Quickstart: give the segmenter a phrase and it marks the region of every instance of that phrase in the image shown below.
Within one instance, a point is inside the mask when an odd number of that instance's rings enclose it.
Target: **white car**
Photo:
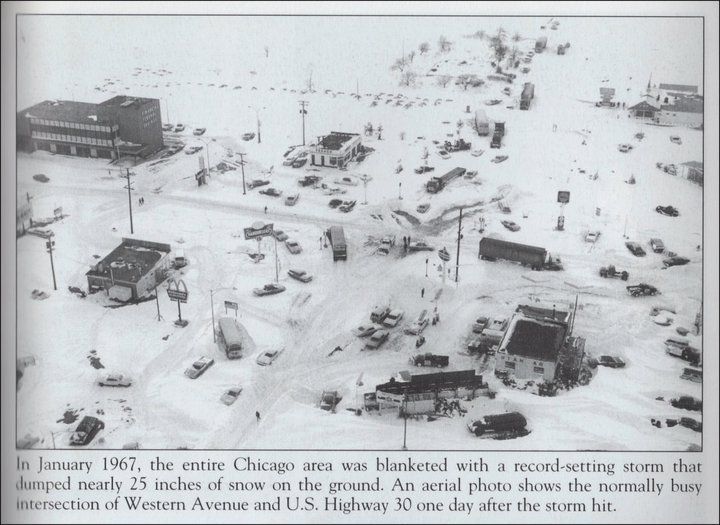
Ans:
[[[401,310],[392,310],[383,321],[382,324],[387,327],[396,327],[402,318],[405,313]]]
[[[129,387],[132,383],[132,380],[128,377],[122,374],[116,373],[109,373],[104,375],[98,379],[97,384],[100,386]]]
[[[228,389],[221,397],[221,402],[226,405],[230,405],[234,403],[238,398],[242,392],[242,387],[238,386]]]
[[[335,179],[334,183],[338,184],[352,186],[357,186],[358,182],[352,178],[350,177],[343,177],[338,179]]]
[[[275,359],[279,356],[282,350],[272,350],[263,353],[258,357],[256,361],[258,365],[265,366],[272,364]]]
[[[196,361],[190,367],[185,370],[185,374],[188,378],[195,379],[204,373],[208,368],[214,364],[214,359],[209,357],[203,356]]]
[[[296,241],[290,240],[286,240],[285,244],[288,250],[291,254],[299,254],[302,250],[301,246]]]
[[[293,206],[297,203],[299,198],[299,194],[294,194],[296,195],[291,195],[287,197],[286,196],[285,205],[288,206]]]
[[[444,150],[440,150],[439,152],[438,150],[438,155],[442,158],[446,160],[450,158],[450,156],[448,152]]]
[[[600,231],[594,231],[592,232],[588,232],[585,237],[585,241],[591,243],[595,243],[598,239],[600,235]]]
[[[351,331],[356,337],[365,337],[370,336],[375,333],[378,329],[378,327],[374,325],[361,325]]]

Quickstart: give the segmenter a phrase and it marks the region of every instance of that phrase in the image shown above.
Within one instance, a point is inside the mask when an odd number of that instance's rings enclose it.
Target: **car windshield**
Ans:
[[[199,370],[200,369],[204,366],[204,363],[199,361],[193,364],[193,366],[194,368]]]

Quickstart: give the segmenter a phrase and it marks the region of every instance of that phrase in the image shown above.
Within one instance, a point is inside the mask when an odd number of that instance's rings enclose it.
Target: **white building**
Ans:
[[[310,149],[310,164],[316,166],[336,167],[339,168],[344,167],[361,152],[361,138],[359,134],[355,133],[334,132],[334,131],[327,135],[319,138],[317,145]]]
[[[686,126],[694,128],[698,128],[703,126],[703,117],[704,101],[702,96],[697,95],[690,97],[678,97],[674,99],[672,104],[663,104],[660,111],[656,116],[657,121],[661,124],[666,124],[680,126]]]

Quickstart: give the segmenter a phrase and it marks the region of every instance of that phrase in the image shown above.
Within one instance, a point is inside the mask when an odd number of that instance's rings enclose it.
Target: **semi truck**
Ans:
[[[494,127],[493,136],[491,142],[491,148],[500,148],[502,144],[502,140],[504,136],[505,132],[505,122],[495,122]]]
[[[536,40],[535,48],[535,52],[537,53],[541,53],[546,48],[547,44],[547,38],[546,36],[542,36]]]
[[[332,226],[325,232],[331,245],[333,254],[333,261],[343,260],[347,260],[347,247],[343,228],[339,226]]]
[[[445,174],[439,177],[433,177],[426,183],[426,188],[429,193],[437,193],[443,189],[448,183],[455,179],[464,175],[466,171],[465,168],[456,167]]]
[[[486,136],[490,134],[489,120],[484,110],[477,110],[475,113],[475,129],[479,136]]]
[[[553,259],[544,248],[506,241],[487,237],[483,237],[479,243],[479,258],[483,260],[493,261],[498,259],[502,259],[521,263],[524,266],[529,266],[534,270],[561,270],[562,266],[559,259]]]
[[[534,97],[534,84],[528,82],[524,84],[523,90],[521,95],[520,106],[520,110],[529,110],[531,102]]]

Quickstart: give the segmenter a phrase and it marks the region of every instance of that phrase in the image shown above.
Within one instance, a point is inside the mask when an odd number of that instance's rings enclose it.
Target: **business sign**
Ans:
[[[562,203],[569,203],[570,197],[570,192],[568,191],[558,191],[557,200],[557,202]]]
[[[441,260],[445,262],[449,261],[451,257],[448,251],[444,248],[438,251],[438,255]]]
[[[273,223],[267,224],[261,222],[253,224],[250,228],[244,228],[245,239],[248,240],[267,236],[272,235],[273,231]]]
[[[232,309],[236,311],[237,313],[238,309],[238,303],[233,302],[229,301],[224,301],[225,309]]]
[[[180,303],[187,303],[188,293],[187,288],[183,280],[178,281],[174,280],[169,283],[167,291],[170,300],[179,302]]]

